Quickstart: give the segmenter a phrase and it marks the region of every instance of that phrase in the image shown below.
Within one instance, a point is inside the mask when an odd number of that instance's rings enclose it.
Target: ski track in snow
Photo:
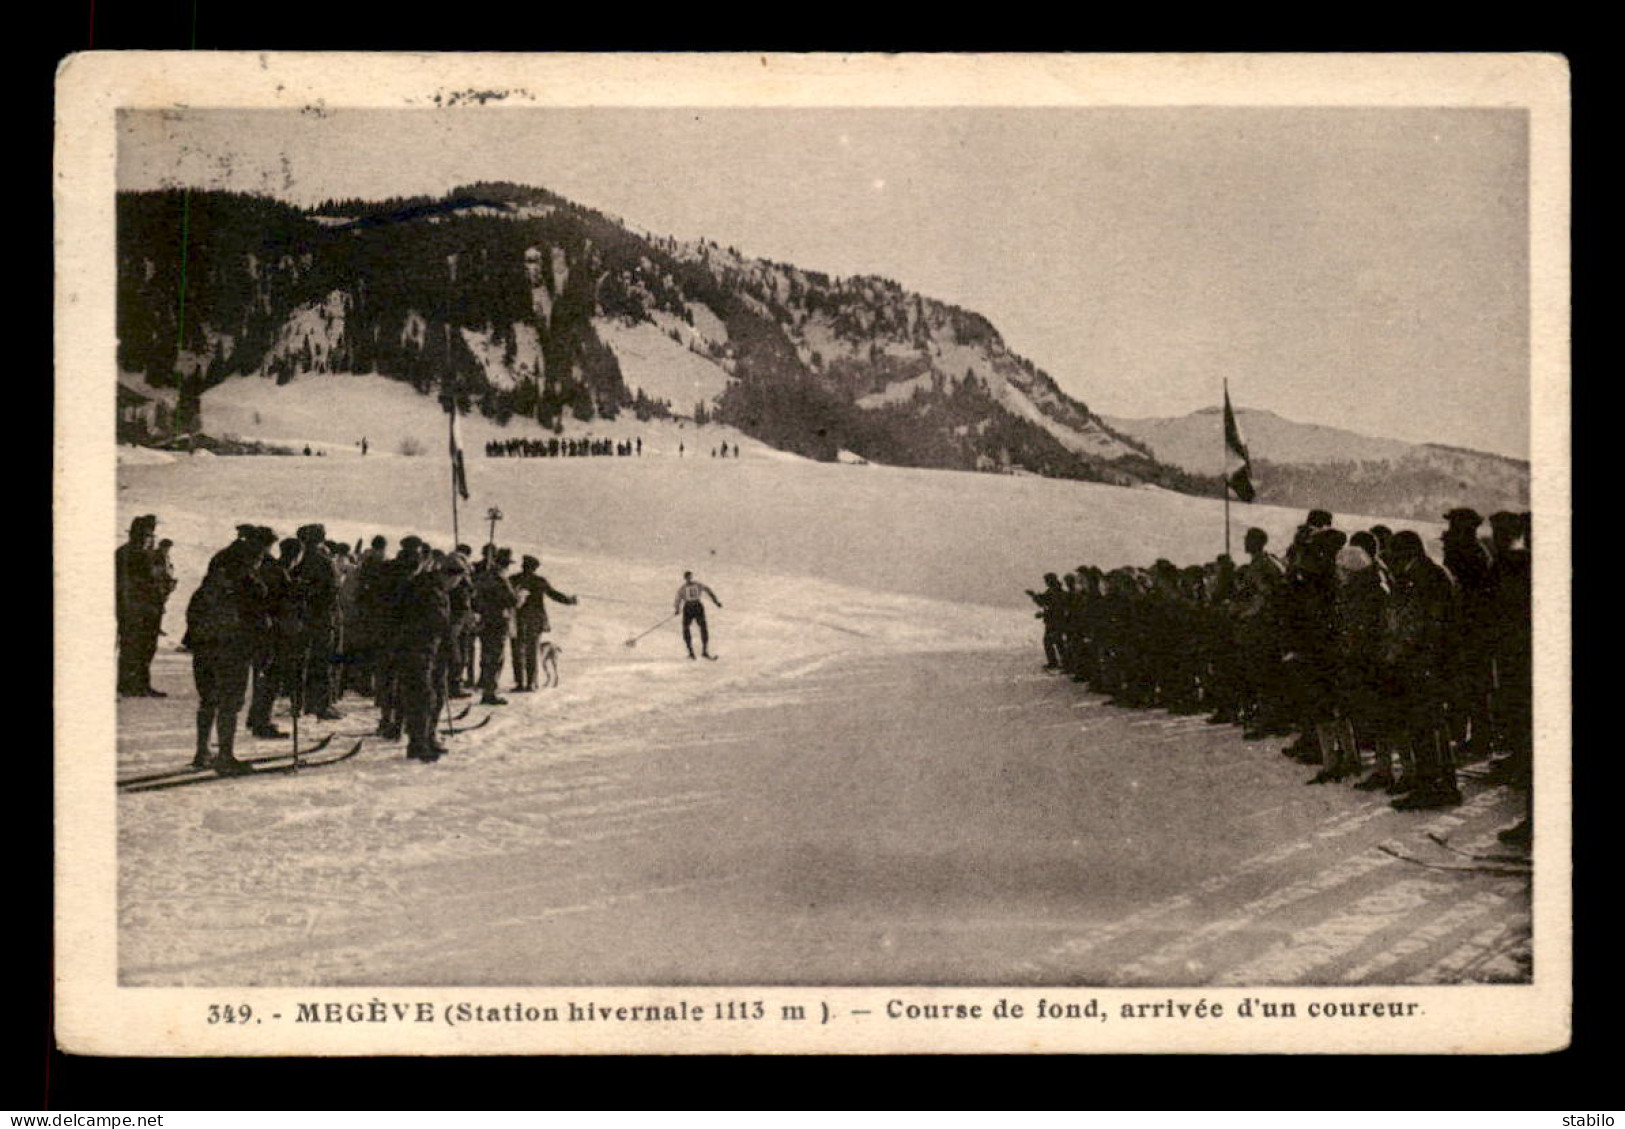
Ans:
[[[403,871],[553,847],[563,849],[645,832],[661,817],[689,814],[721,802],[716,791],[700,788],[649,801],[604,800],[626,769],[608,769],[659,746],[658,718],[701,708],[718,714],[767,710],[799,700],[805,677],[864,650],[888,652],[1010,646],[1031,632],[1026,619],[1004,610],[872,592],[815,580],[732,571],[717,583],[728,606],[710,613],[723,662],[688,663],[674,621],[629,649],[624,642],[658,618],[679,578],[667,567],[585,553],[550,551],[543,571],[562,589],[580,592],[579,606],[550,608],[560,649],[561,686],[509,696],[508,707],[476,707],[463,726],[494,710],[493,720],[472,737],[445,737],[454,754],[432,767],[406,762],[401,747],[370,737],[360,759],[330,770],[120,798],[121,921],[132,937],[120,952],[135,980],[212,962],[207,946],[219,931],[308,940],[395,904]],[[120,500],[161,515],[161,535],[173,539],[181,584],[170,607],[154,676],[175,698],[122,703],[118,777],[180,767],[191,758],[190,660],[172,646],[184,627],[184,603],[207,556],[231,527],[210,509],[179,509],[171,499]],[[339,703],[347,717],[329,724],[302,723],[306,743],[329,731],[357,736],[375,726],[376,711],[352,695]],[[382,533],[394,542],[415,526],[347,522],[328,518],[330,536]],[[272,513],[253,514],[239,497],[229,504],[233,517],[287,529],[295,519]],[[198,926],[189,930],[175,919],[180,906]],[[291,727],[284,702],[278,724]],[[212,849],[174,851],[176,843]],[[245,752],[261,746],[243,735]]]
[[[778,462],[677,466],[675,491],[624,459],[607,479],[575,460],[474,467],[476,484],[528,485],[497,540],[542,557],[542,573],[581,603],[550,608],[563,685],[475,709],[461,725],[493,719],[433,766],[405,761],[403,746],[369,738],[359,758],[326,770],[118,797],[119,957],[122,984],[386,984],[430,978],[448,953],[494,982],[602,982],[603,968],[673,983],[673,967],[718,976],[705,949],[686,951],[687,964],[616,964],[578,947],[642,940],[644,958],[666,959],[645,934],[616,935],[623,919],[669,923],[673,938],[719,934],[711,947],[768,960],[790,939],[837,983],[872,972],[888,983],[949,966],[990,982],[1141,984],[1508,980],[1526,974],[1528,879],[1428,872],[1371,848],[1387,834],[1417,844],[1429,830],[1482,852],[1509,811],[1505,790],[1479,793],[1458,811],[1408,818],[1345,790],[1304,790],[1274,751],[1189,717],[1113,709],[1059,677],[1033,670],[1039,629],[1020,587],[1079,553],[1066,531],[1028,528],[1062,497],[1108,511],[1130,491],[1059,493],[1054,483]],[[181,767],[191,758],[193,700],[189,659],[176,651],[186,602],[208,557],[242,520],[289,530],[322,519],[334,538],[434,534],[426,459],[133,460],[120,468],[120,517],[157,512],[181,576],[153,673],[172,698],[121,702],[117,777]],[[688,662],[673,619],[630,647],[625,642],[666,618],[683,566],[716,588],[726,607],[709,611],[719,663]],[[699,475],[761,472],[739,480],[734,518],[760,540],[727,540],[726,522],[681,506]],[[1168,889],[1151,894],[1141,846],[1176,818],[1188,824]],[[1170,534],[1120,531],[1121,514],[1101,553],[1181,556]],[[301,726],[302,740],[372,730],[377,713],[352,695],[339,722]],[[776,939],[755,936],[752,901],[774,897]],[[937,540],[916,555],[886,555],[880,534]],[[594,480],[626,485],[607,509],[578,496]],[[941,533],[910,508],[952,505],[956,525]],[[1005,873],[1043,892],[1029,903],[1000,894]],[[1194,807],[1166,794],[1172,762]],[[577,505],[551,510],[542,499],[574,490]],[[854,522],[878,506],[890,531]],[[1167,516],[1197,511],[1199,500],[1173,499]],[[462,539],[484,540],[473,508]],[[920,888],[891,888],[901,873]]]

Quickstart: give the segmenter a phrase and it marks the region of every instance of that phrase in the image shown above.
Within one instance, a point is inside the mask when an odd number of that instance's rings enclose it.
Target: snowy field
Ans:
[[[203,402],[206,433],[256,439],[301,450],[306,443],[330,456],[359,455],[360,439],[367,437],[370,457],[397,458],[408,443],[430,458],[443,457],[447,444],[447,421],[435,398],[419,394],[407,384],[378,375],[312,373],[284,386],[260,377],[235,377],[208,391]],[[616,420],[583,422],[566,415],[559,434],[565,438],[644,439],[645,454],[676,453],[681,442],[690,455],[725,441],[769,458],[794,458],[760,444],[733,429],[673,420],[638,421],[629,410]],[[481,455],[489,439],[549,438],[556,434],[527,419],[516,419],[504,427],[478,414],[461,417],[460,430],[470,455]],[[691,412],[694,403],[721,390],[714,384],[695,385],[673,376],[674,383],[656,386],[650,377],[650,394],[672,399],[676,412]],[[173,401],[173,390],[151,388],[139,378],[126,373],[121,379],[135,389]],[[698,362],[692,354],[673,345],[676,355]]]
[[[292,777],[237,780],[119,798],[119,963],[123,983],[169,985],[987,981],[1171,983],[1514,978],[1511,953],[1526,934],[1527,880],[1488,877],[1473,888],[1370,850],[1380,836],[1415,833],[1420,824],[1348,790],[1302,789],[1300,767],[1194,719],[1112,710],[1068,684],[1037,675],[1039,629],[1024,591],[1050,568],[1208,559],[1223,547],[1219,502],[1045,479],[810,463],[741,440],[740,461],[675,456],[696,432],[634,423],[614,437],[645,436],[643,458],[483,459],[484,422],[466,421],[473,500],[463,508],[462,540],[481,543],[487,506],[503,510],[497,541],[542,558],[542,573],[581,604],[555,609],[562,687],[519,696],[434,766],[404,761],[404,747],[371,740],[353,762]],[[425,434],[426,456],[392,456],[385,428],[368,433],[380,457],[123,458],[118,472],[119,520],[155,512],[180,570],[153,676],[172,698],[120,703],[119,778],[181,766],[190,758],[194,700],[187,657],[176,652],[185,603],[208,557],[245,521],[283,533],[322,520],[335,540],[412,534],[451,544],[448,473],[432,400],[390,406]],[[320,411],[266,382],[241,382],[204,408],[211,431],[349,444],[360,437],[348,378],[335,378]],[[624,641],[665,619],[684,568],[714,587],[726,607],[710,611],[720,663],[690,663],[670,622],[630,649]],[[1461,833],[1488,834],[1517,817],[1505,795],[1489,791],[1449,818]],[[1300,512],[1234,506],[1235,535],[1257,523],[1283,547]],[[1417,914],[1438,932],[1397,964],[1381,955]],[[359,736],[376,722],[370,705],[348,697],[345,718],[312,731]],[[1388,898],[1371,928],[1338,925],[1351,897]],[[1217,929],[1200,945],[1179,938],[1207,925]]]

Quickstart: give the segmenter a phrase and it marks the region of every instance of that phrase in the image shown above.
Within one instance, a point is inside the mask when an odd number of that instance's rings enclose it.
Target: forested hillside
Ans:
[[[880,463],[1026,473],[1213,493],[1210,482],[1158,462],[1143,445],[1112,430],[1027,359],[1011,352],[986,318],[873,277],[837,278],[743,255],[710,242],[686,243],[645,233],[543,190],[506,184],[475,184],[440,199],[334,200],[308,212],[268,199],[223,193],[174,191],[122,194],[119,199],[119,365],[156,385],[180,389],[176,426],[198,428],[201,391],[233,376],[293,381],[303,372],[380,373],[501,421],[522,414],[553,428],[565,417],[612,419],[624,411],[715,418],[783,449],[827,460],[843,449]],[[664,375],[680,370],[701,393],[686,401]]]

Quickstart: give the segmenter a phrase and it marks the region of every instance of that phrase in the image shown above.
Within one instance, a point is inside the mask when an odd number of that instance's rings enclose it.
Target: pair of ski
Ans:
[[[1531,872],[1530,858],[1513,854],[1482,854],[1465,850],[1450,843],[1446,837],[1434,832],[1427,832],[1427,839],[1463,861],[1430,861],[1411,854],[1390,843],[1378,844],[1379,849],[1395,858],[1431,869],[1446,871],[1484,873],[1505,876],[1528,876]]]
[[[474,731],[489,723],[494,715],[494,711],[488,714],[478,722],[472,725],[459,728],[455,723],[464,719],[471,711],[474,703],[470,703],[454,716],[450,716],[448,711],[448,725],[438,731],[443,735],[454,735]]]
[[[347,761],[360,754],[366,738],[374,734],[361,734],[352,746],[336,755],[325,752],[337,736],[329,734],[310,747],[295,752],[291,750],[246,757],[239,761],[249,769],[230,774],[221,774],[211,768],[186,768],[128,778],[117,781],[120,792],[131,793],[161,790],[253,775],[289,774],[308,769],[324,768]],[[455,723],[466,717],[473,707],[471,702],[440,731],[448,735],[475,731],[489,723],[493,715],[489,714],[474,725],[458,728]]]
[[[223,775],[210,768],[188,768],[118,780],[119,791],[126,793],[148,792],[254,775],[290,774],[309,769],[323,768],[346,761],[358,755],[364,744],[364,739],[357,740],[351,747],[336,754],[326,751],[335,737],[329,734],[314,745],[296,752],[291,750],[256,755],[240,759],[248,770]]]
[[[455,723],[465,718],[471,711],[473,703],[469,703],[455,716],[448,715],[448,724],[441,727],[438,731],[443,735],[452,735],[474,731],[489,723],[494,714],[489,714],[473,725],[459,728]],[[345,737],[362,737],[383,736],[382,732],[377,730],[364,733],[344,734],[339,735]],[[393,739],[398,740],[400,735],[396,734]]]

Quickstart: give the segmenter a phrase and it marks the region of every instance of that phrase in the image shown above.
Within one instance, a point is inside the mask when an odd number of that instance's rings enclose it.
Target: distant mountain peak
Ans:
[[[1261,502],[1430,520],[1456,505],[1469,505],[1485,513],[1500,509],[1525,509],[1528,504],[1529,470],[1527,462],[1460,448],[1370,436],[1326,425],[1297,422],[1266,409],[1237,408],[1254,467],[1254,478]],[[1218,477],[1225,464],[1220,405],[1176,417],[1144,419],[1104,418],[1107,425],[1144,445],[1153,456],[1199,476]]]

